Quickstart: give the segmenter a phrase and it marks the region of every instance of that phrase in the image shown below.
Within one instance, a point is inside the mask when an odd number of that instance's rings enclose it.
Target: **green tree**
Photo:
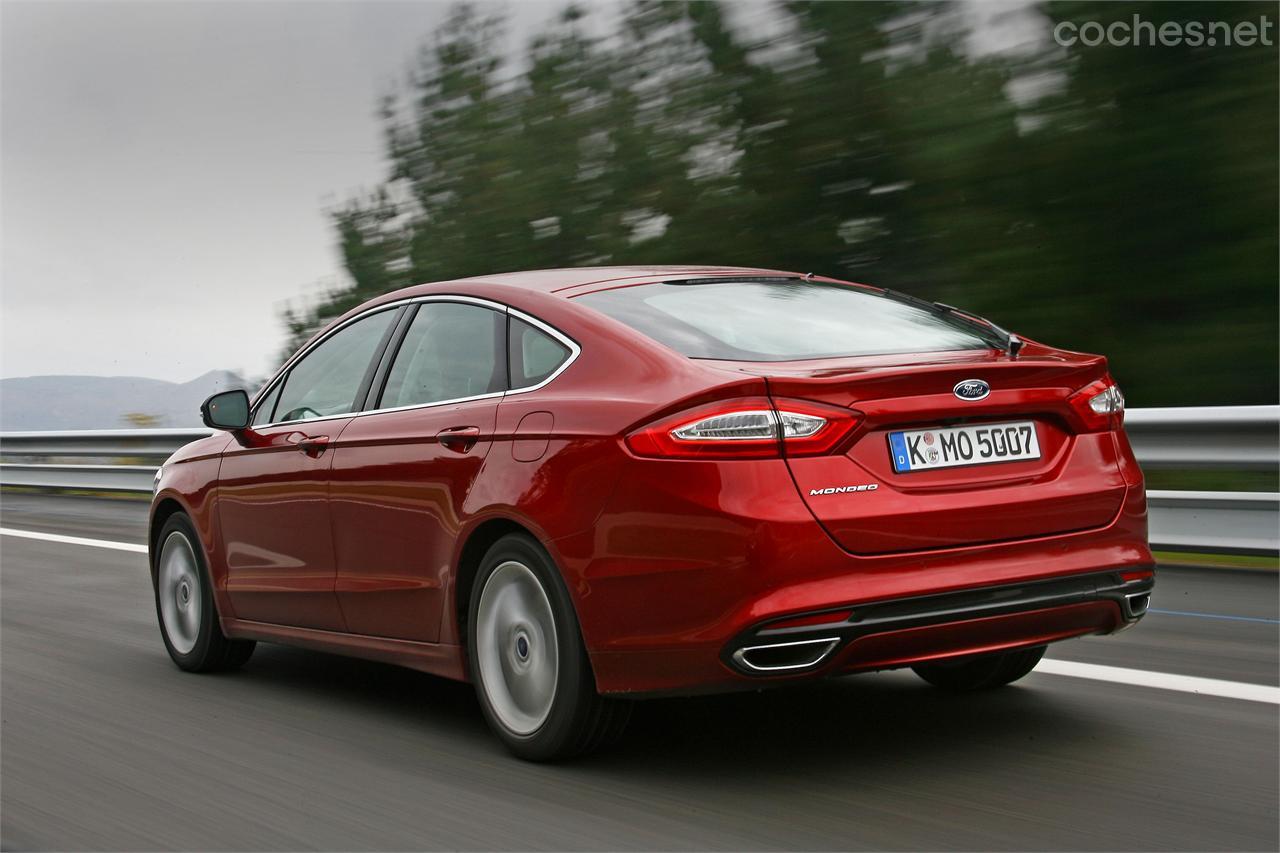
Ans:
[[[1276,47],[1166,46],[1087,47],[1080,44],[1063,52],[1057,68],[1066,85],[1038,111],[1043,123],[1026,138],[1025,178],[1034,191],[1026,200],[1029,220],[1035,223],[1036,260],[1024,282],[1011,280],[991,299],[1008,305],[1008,319],[1047,341],[1110,354],[1114,372],[1138,403],[1175,405],[1274,402],[1276,398],[1278,241],[1277,124],[1279,70]],[[1071,2],[1048,5],[1052,22],[1131,21],[1135,13],[1157,25],[1166,21],[1254,20],[1277,7],[1246,3],[1184,3],[1120,4]]]
[[[965,6],[940,2],[782,3],[773,8],[778,28],[767,39],[736,26],[720,3],[634,1],[624,7],[608,33],[573,5],[528,43],[518,63],[503,56],[502,20],[460,4],[417,55],[409,83],[382,103],[390,170],[385,184],[332,212],[349,282],[285,316],[294,342],[369,296],[409,284],[514,269],[613,263],[728,263],[818,271],[891,286],[971,308],[1048,343],[1107,353],[1131,400],[1141,405],[1275,401],[1277,381],[1277,51],[1272,47],[1059,47],[1048,36],[1059,22],[1153,20],[1255,20],[1266,6],[1228,3],[1126,4],[1057,1],[1044,6],[1040,39],[1020,49],[976,55]]]

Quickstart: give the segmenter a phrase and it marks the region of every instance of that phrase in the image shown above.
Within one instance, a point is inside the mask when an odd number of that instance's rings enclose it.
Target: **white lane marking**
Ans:
[[[1147,687],[1275,704],[1280,704],[1280,688],[1231,681],[1051,659],[1043,659],[1036,668],[1035,672]],[[144,545],[9,528],[0,528],[1,535],[140,553],[146,553],[148,548]]]
[[[69,544],[141,553],[147,553],[148,549],[146,545],[63,535],[34,531],[9,528],[0,528],[0,535],[10,536]]]
[[[1263,685],[1206,678],[1052,659],[1043,659],[1036,668],[1035,672],[1139,686],[1274,704],[1280,704],[1280,688]]]

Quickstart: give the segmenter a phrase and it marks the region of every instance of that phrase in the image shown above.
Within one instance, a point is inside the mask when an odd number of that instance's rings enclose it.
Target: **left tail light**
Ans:
[[[1112,378],[1108,376],[1082,388],[1070,397],[1068,401],[1089,430],[1096,431],[1119,429],[1123,423],[1125,401],[1122,393]]]
[[[736,459],[821,455],[831,452],[856,427],[860,416],[851,410],[800,400],[782,399],[775,402],[763,397],[752,397],[718,402],[691,409],[642,427],[626,436],[626,444],[636,455],[659,458]]]

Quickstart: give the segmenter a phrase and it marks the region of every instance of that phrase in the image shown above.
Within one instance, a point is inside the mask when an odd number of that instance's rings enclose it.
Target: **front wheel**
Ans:
[[[166,522],[157,538],[158,552],[155,563],[154,588],[157,612],[165,647],[175,664],[185,671],[200,672],[236,669],[247,661],[255,648],[255,641],[229,639],[221,631],[213,599],[209,574],[194,526],[184,513],[175,513]]]
[[[1019,679],[1031,672],[1045,654],[1046,646],[993,653],[951,661],[942,661],[912,666],[913,671],[927,682],[937,687],[955,691],[973,691],[1003,686]]]
[[[573,607],[560,575],[543,549],[527,536],[515,534],[503,537],[490,548],[481,565],[472,590],[467,635],[471,674],[486,721],[517,757],[540,761],[568,758],[594,749],[619,736],[630,715],[630,703],[599,696]]]

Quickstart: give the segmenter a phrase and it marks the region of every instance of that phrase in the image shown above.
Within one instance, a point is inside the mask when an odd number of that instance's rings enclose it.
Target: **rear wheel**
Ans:
[[[185,513],[175,513],[166,521],[157,540],[158,548],[154,576],[154,588],[157,612],[163,640],[170,657],[183,670],[197,672],[236,669],[248,660],[256,645],[254,641],[228,639],[221,631],[213,599],[209,575],[193,524]]]
[[[521,758],[541,761],[568,758],[602,746],[620,735],[630,715],[630,703],[599,696],[573,608],[560,575],[543,549],[527,536],[513,534],[496,541],[484,558],[472,589],[468,623],[468,646],[471,674],[486,720],[511,751]]]
[[[993,653],[950,661],[943,661],[912,666],[913,671],[931,685],[952,691],[973,691],[1003,686],[1019,679],[1031,672],[1045,654],[1046,646]]]

